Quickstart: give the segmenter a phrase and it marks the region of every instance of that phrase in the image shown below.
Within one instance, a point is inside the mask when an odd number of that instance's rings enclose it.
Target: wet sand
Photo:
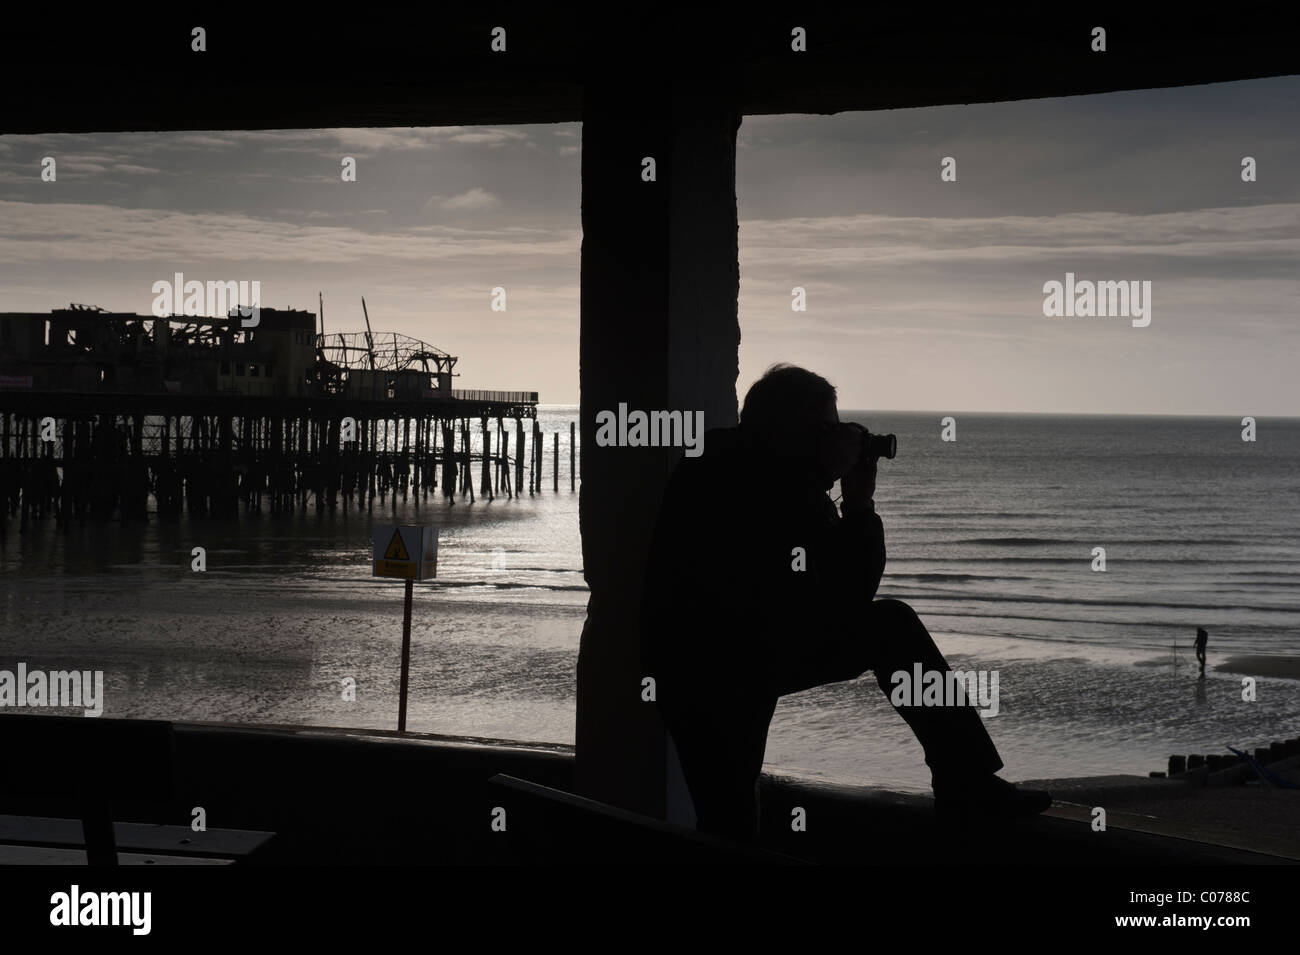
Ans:
[[[1273,677],[1300,680],[1300,656],[1278,655],[1233,655],[1213,668],[1217,671],[1237,673],[1255,676]]]
[[[1018,785],[1051,790],[1056,800],[1052,813],[1089,822],[1092,807],[1105,807],[1109,825],[1238,847],[1300,860],[1300,791],[1253,784],[1241,786],[1203,787],[1171,780],[1131,776],[1100,777],[1018,781]],[[1293,781],[1300,781],[1300,770],[1293,768],[1280,774]]]

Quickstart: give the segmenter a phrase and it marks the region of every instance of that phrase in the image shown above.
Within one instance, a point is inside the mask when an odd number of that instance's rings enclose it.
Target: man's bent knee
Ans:
[[[872,614],[879,620],[893,624],[909,623],[919,619],[913,608],[908,604],[900,600],[892,598],[886,598],[872,602]]]

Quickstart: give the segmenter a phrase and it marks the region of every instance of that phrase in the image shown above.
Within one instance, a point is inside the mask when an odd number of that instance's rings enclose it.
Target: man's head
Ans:
[[[788,364],[772,365],[747,391],[741,412],[741,429],[766,452],[774,456],[806,460],[817,465],[833,482],[848,471],[857,460],[861,450],[861,434],[848,426],[840,426],[836,402],[836,388],[824,378],[806,369]]]

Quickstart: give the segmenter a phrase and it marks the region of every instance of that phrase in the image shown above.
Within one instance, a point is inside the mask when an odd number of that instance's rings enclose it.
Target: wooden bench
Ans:
[[[214,829],[197,832],[186,826],[142,823],[114,822],[114,844],[119,853],[135,853],[232,861],[249,857],[272,840],[274,833],[249,830]],[[0,815],[0,846],[84,850],[85,840],[83,824],[80,820],[37,816]]]
[[[0,866],[11,865],[61,865],[84,866],[89,864],[85,849],[57,848],[21,845],[9,845],[0,843]],[[230,859],[215,859],[180,856],[118,852],[116,856],[116,865],[231,865],[235,860]]]
[[[219,864],[247,858],[272,839],[273,833],[222,829],[194,832],[189,826],[113,821],[120,817],[176,818],[172,724],[166,722],[54,716],[0,715],[0,804],[0,820],[0,862],[11,860],[10,864]]]

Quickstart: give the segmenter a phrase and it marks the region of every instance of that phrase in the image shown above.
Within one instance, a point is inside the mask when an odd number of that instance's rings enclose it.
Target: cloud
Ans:
[[[173,137],[170,145],[179,146],[191,146],[205,148],[229,148],[237,145],[236,138],[218,133],[207,134],[189,133]]]
[[[268,153],[346,152],[366,156],[382,153],[417,150],[435,151],[450,143],[467,146],[531,145],[530,134],[523,128],[447,126],[439,127],[349,128],[108,133],[100,134],[47,134],[8,136],[0,144],[0,151],[23,150],[70,154],[75,150],[81,159],[105,163],[155,158],[159,150],[203,151],[224,150],[238,147],[260,149]],[[88,148],[96,149],[96,154],[87,153]]]
[[[1083,212],[1052,215],[953,218],[888,216],[875,214],[741,221],[740,244],[743,264],[756,269],[834,269],[848,266],[936,264],[962,262],[1006,266],[1017,262],[1040,263],[1066,258],[1086,264],[1092,259],[1141,257],[1175,263],[1183,270],[1226,265],[1241,269],[1269,269],[1300,254],[1300,203],[1281,203],[1139,215],[1115,212]]]
[[[367,256],[394,263],[496,257],[525,266],[551,266],[575,262],[581,245],[578,229],[490,228],[459,228],[443,225],[428,225],[386,232],[365,231],[344,226],[279,221],[242,214],[199,213],[75,203],[29,203],[0,200],[0,265],[41,264],[60,262],[214,262],[253,261],[296,263],[353,263]]]
[[[449,141],[464,144],[479,144],[496,145],[515,144],[528,141],[528,137],[525,132],[515,129],[460,127],[461,131],[455,132],[448,137]]]
[[[500,197],[488,192],[480,187],[475,187],[464,193],[443,200],[438,204],[444,209],[458,211],[478,211],[498,207],[501,203]]]

